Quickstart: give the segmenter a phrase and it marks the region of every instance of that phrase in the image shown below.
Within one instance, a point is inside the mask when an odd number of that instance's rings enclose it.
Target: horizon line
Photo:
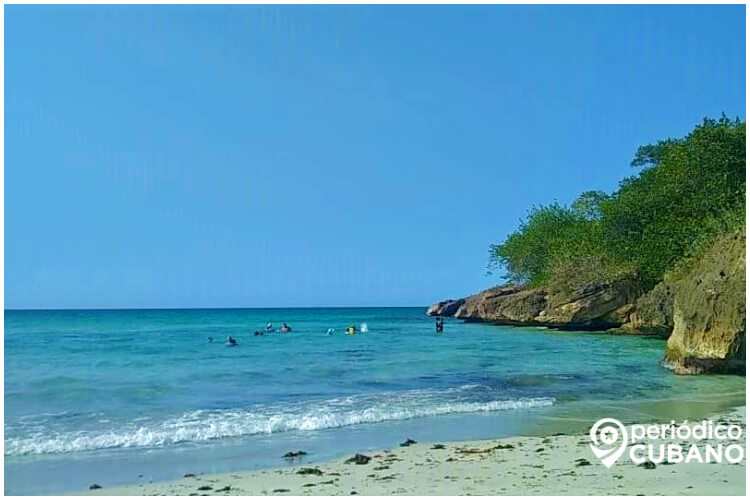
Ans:
[[[242,306],[228,307],[117,307],[83,308],[78,307],[64,308],[4,308],[4,312],[35,311],[35,312],[58,311],[157,311],[180,310],[257,310],[280,309],[344,309],[367,308],[371,309],[378,308],[421,308],[430,306],[418,305],[384,306],[380,305],[368,305],[366,306],[270,306],[262,307],[252,306],[246,307]]]

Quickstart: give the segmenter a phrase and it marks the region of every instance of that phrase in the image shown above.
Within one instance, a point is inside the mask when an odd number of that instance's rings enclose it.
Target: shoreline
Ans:
[[[172,481],[101,488],[72,494],[77,495],[285,495],[489,495],[640,495],[745,495],[746,458],[739,463],[661,463],[652,468],[638,466],[626,459],[621,459],[608,469],[598,462],[589,447],[590,442],[587,430],[583,432],[540,436],[522,436],[488,440],[435,443],[418,443],[362,453],[370,458],[364,464],[351,463],[350,456],[327,462],[307,463],[281,468],[204,475],[197,473]],[[712,420],[738,424],[746,430],[746,409],[744,405],[710,416]]]

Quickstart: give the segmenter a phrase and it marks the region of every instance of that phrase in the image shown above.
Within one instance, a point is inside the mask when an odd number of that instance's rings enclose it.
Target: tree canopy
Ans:
[[[509,281],[534,285],[546,285],[565,269],[567,274],[578,265],[597,273],[602,280],[616,279],[626,273],[637,277],[646,289],[655,285],[668,270],[717,234],[745,223],[745,123],[723,116],[719,119],[706,119],[684,138],[665,140],[638,148],[631,164],[641,172],[622,181],[618,189],[609,195],[600,191],[586,191],[568,207],[557,203],[532,208],[520,226],[501,243],[490,247],[490,267],[504,270]]]

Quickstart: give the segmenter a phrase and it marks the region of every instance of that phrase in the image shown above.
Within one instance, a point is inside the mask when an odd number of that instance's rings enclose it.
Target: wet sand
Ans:
[[[572,434],[444,443],[421,443],[364,453],[371,459],[365,464],[347,463],[347,457],[334,461],[276,469],[207,475],[196,474],[174,481],[98,489],[79,493],[89,495],[425,495],[745,495],[746,459],[739,463],[698,463],[658,464],[653,468],[635,465],[624,456],[608,470],[595,458],[589,446],[588,432]],[[745,427],[746,411],[744,406],[712,417],[714,421],[724,421]]]

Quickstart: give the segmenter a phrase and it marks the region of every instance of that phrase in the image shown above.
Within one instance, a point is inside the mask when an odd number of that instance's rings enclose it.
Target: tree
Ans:
[[[745,196],[745,123],[722,116],[719,120],[706,119],[683,139],[669,139],[638,148],[631,165],[642,168],[639,174],[623,179],[618,190],[610,195],[597,191],[586,191],[568,207],[556,203],[533,208],[517,230],[502,243],[490,247],[490,266],[504,269],[511,281],[536,285],[547,284],[556,273],[571,276],[577,265],[596,271],[599,279],[614,279],[622,275],[636,275],[646,288],[655,285],[669,269],[695,251],[696,246],[733,224],[744,224]]]

